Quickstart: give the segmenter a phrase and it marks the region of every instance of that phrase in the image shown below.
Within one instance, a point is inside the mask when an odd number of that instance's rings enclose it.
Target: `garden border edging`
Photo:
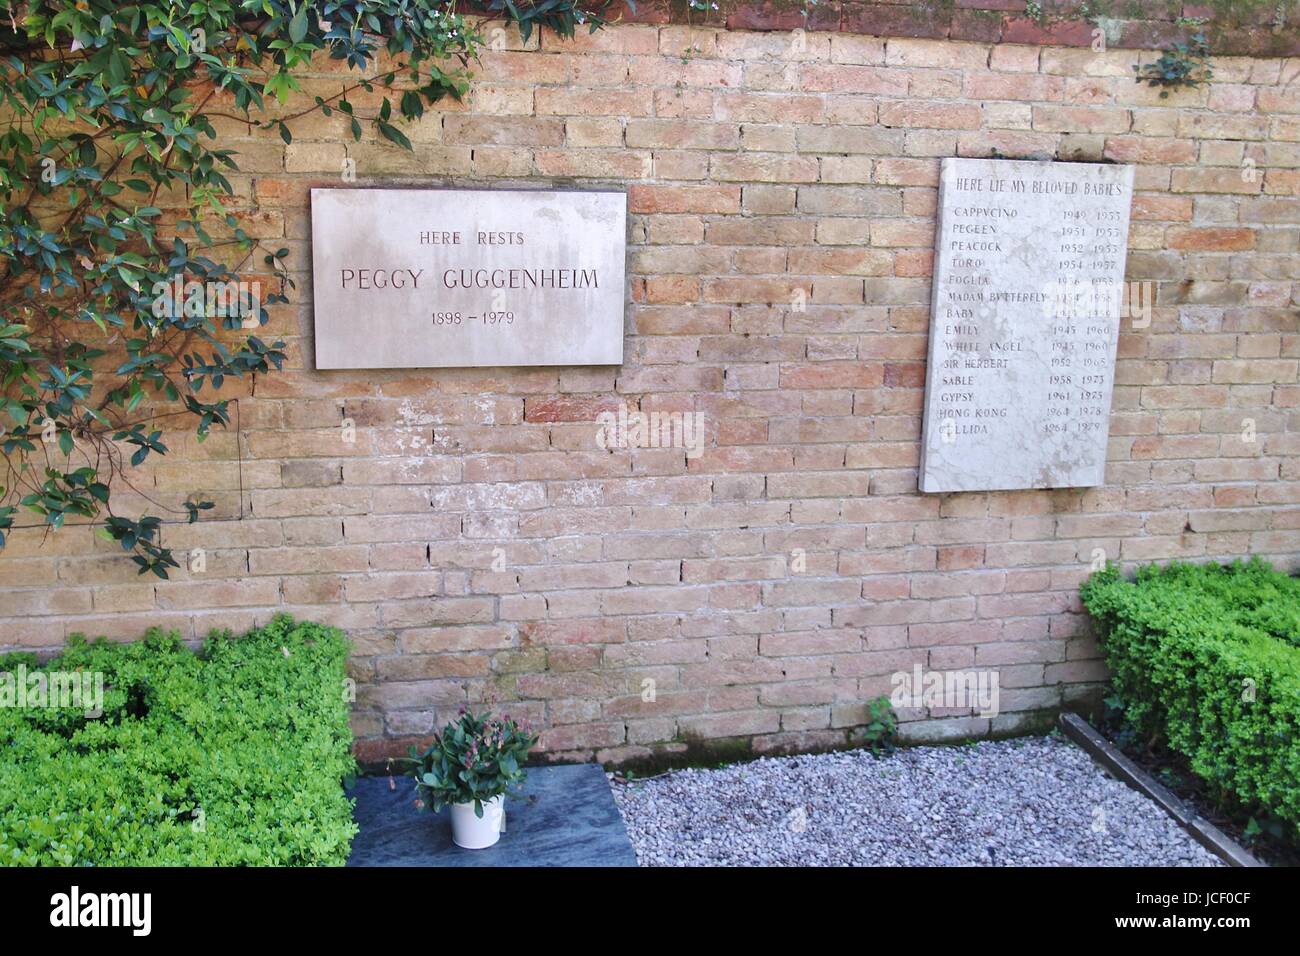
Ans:
[[[1154,779],[1108,741],[1082,717],[1075,713],[1062,712],[1059,721],[1062,732],[1083,749],[1101,766],[1118,779],[1151,799],[1200,843],[1232,867],[1263,867],[1267,865],[1237,843],[1221,830],[1195,812],[1190,806]]]

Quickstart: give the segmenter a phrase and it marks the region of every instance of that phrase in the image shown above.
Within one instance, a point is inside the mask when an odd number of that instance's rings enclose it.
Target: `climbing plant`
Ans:
[[[220,394],[226,381],[282,368],[285,343],[266,341],[256,333],[292,288],[286,249],[267,246],[247,233],[233,203],[239,152],[222,144],[214,119],[239,120],[274,131],[289,144],[296,120],[313,111],[340,117],[355,139],[370,125],[385,140],[411,148],[401,126],[444,98],[463,96],[483,37],[452,3],[421,0],[195,0],[189,3],[133,3],[116,0],[36,0],[0,3],[0,447],[0,542],[24,518],[55,531],[71,519],[91,522],[132,556],[140,571],[164,577],[178,563],[161,539],[162,513],[193,520],[214,505],[207,501],[162,502],[131,485],[132,469],[167,451],[163,433],[192,430],[199,442],[231,422],[233,400]],[[581,26],[593,32],[606,22],[603,0],[483,0],[479,9],[516,25],[525,38],[542,26],[569,37]],[[337,90],[294,112],[283,109],[307,67],[332,60],[341,74]],[[121,486],[133,488],[146,513],[122,515],[113,507]]]
[[[1150,86],[1160,88],[1160,98],[1167,98],[1171,91],[1184,88],[1190,89],[1210,81],[1213,76],[1208,42],[1204,34],[1197,33],[1187,42],[1179,42],[1163,52],[1157,60],[1133,67],[1139,83],[1145,82]]]

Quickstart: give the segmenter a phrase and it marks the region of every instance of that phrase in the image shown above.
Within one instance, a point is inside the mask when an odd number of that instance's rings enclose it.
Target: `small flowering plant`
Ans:
[[[409,760],[422,804],[436,811],[449,804],[473,802],[476,817],[483,818],[483,803],[508,792],[511,786],[521,782],[526,774],[522,764],[539,737],[508,716],[497,717],[488,712],[480,715],[462,710],[457,718],[435,736],[430,747],[421,754],[413,748]]]

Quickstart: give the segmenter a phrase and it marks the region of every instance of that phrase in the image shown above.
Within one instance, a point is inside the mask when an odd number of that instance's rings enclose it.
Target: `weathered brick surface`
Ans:
[[[298,287],[270,331],[288,341],[287,371],[230,387],[240,397],[241,434],[164,435],[174,453],[135,476],[123,513],[200,495],[218,503],[211,520],[167,525],[164,540],[195,565],[157,583],[84,529],[14,533],[0,559],[0,646],[51,649],[77,631],[126,640],[157,624],[196,639],[212,628],[244,629],[280,610],[337,624],[353,635],[358,751],[368,759],[403,749],[463,705],[495,699],[539,723],[551,754],[613,760],[681,749],[690,737],[749,737],[760,750],[842,743],[900,669],[992,668],[1001,675],[1002,715],[905,712],[913,740],[1023,728],[1033,712],[1081,699],[1103,676],[1076,590],[1096,557],[1137,561],[1260,554],[1291,568],[1300,549],[1300,341],[1295,314],[1300,277],[1300,110],[1293,60],[1222,58],[1211,87],[1161,100],[1133,82],[1134,52],[1033,45],[1074,39],[1006,14],[1019,43],[952,42],[898,4],[869,21],[886,36],[627,24],[567,42],[549,35],[484,55],[473,94],[410,127],[414,155],[366,137],[346,142],[336,122],[307,117],[289,147],[234,123],[222,136],[245,160],[233,179],[245,224],[291,251]],[[1106,486],[1097,489],[925,496],[916,493],[938,158],[992,152],[1136,164],[1138,169],[1128,278],[1153,284],[1152,322],[1121,334]],[[622,367],[316,373],[312,368],[308,186],[338,185],[343,159],[355,160],[358,182],[626,188],[630,215],[626,361]],[[596,416],[622,407],[702,414],[704,448],[603,449],[596,441]],[[304,85],[309,97],[339,81],[325,72]]]
[[[1291,56],[1300,53],[1300,33],[1295,24],[1295,11],[1282,4],[1234,8],[1228,4],[1128,3],[1091,4],[1082,0],[1055,0],[1029,5],[1023,0],[958,0],[946,3],[923,3],[912,0],[828,0],[804,7],[765,0],[739,0],[725,4],[705,4],[698,8],[665,0],[638,0],[635,11],[627,6],[620,12],[624,21],[648,24],[684,23],[711,28],[724,24],[737,31],[824,31],[882,37],[1066,46],[1092,48],[1103,42],[1111,48],[1164,49],[1198,31],[1210,36],[1213,50],[1236,55]]]

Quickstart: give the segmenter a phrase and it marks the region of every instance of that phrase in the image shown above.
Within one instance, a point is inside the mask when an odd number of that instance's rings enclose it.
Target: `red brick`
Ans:
[[[1202,251],[1241,251],[1255,248],[1256,240],[1256,230],[1247,228],[1190,228],[1178,227],[1169,229],[1166,235],[1166,242],[1170,249]]]
[[[1091,23],[1081,20],[1056,20],[1045,22],[1026,17],[1005,17],[1003,25],[1001,40],[1006,43],[1033,44],[1048,46],[1091,46],[1093,39],[1092,32],[1094,28]]]

